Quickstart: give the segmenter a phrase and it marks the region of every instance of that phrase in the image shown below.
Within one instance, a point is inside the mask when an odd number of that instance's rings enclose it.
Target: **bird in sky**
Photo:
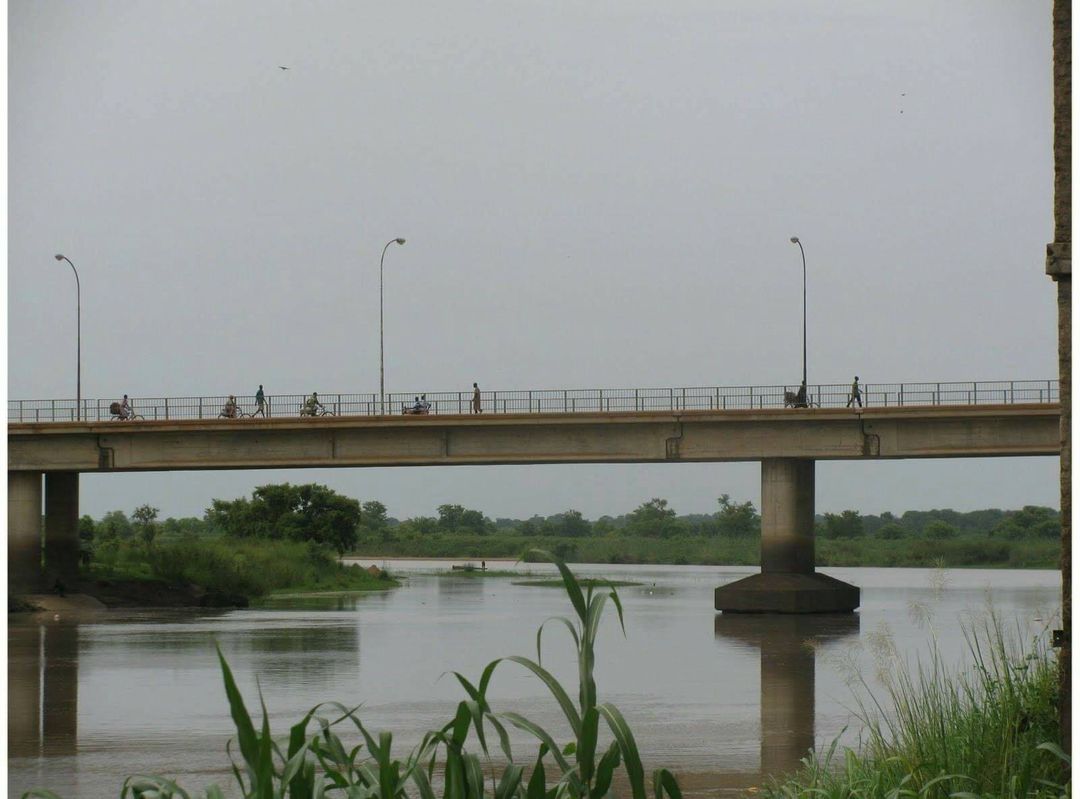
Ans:
[[[288,70],[290,68],[286,66],[279,66],[278,68],[284,71]]]

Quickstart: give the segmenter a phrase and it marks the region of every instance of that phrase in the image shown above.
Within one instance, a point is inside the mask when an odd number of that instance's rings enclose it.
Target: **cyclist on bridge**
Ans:
[[[316,416],[316,408],[326,410],[318,398],[317,392],[313,392],[312,395],[307,398],[304,404],[303,411],[304,415]]]

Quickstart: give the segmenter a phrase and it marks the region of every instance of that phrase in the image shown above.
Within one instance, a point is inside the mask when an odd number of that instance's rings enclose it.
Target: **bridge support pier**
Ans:
[[[50,583],[58,579],[70,589],[78,579],[79,553],[78,521],[79,515],[79,474],[75,472],[46,472],[45,478],[45,572]]]
[[[42,509],[42,473],[31,471],[8,471],[8,575],[9,591],[15,593],[31,592],[41,587],[42,577],[41,523]]]
[[[716,611],[741,613],[827,613],[850,612],[859,606],[860,592],[858,587],[814,571],[814,531],[815,462],[809,459],[776,458],[762,460],[761,524],[762,530],[761,550],[762,572],[717,588],[714,596]]]

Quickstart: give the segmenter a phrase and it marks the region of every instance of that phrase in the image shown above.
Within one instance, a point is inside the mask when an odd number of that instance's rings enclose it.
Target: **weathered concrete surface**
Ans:
[[[9,592],[16,593],[36,589],[41,584],[41,557],[42,473],[34,471],[19,472],[8,471],[8,564]]]
[[[48,472],[45,476],[45,574],[48,582],[54,583],[58,579],[71,590],[78,577],[79,541],[78,537],[79,475],[75,472]]]
[[[698,461],[749,461],[773,458],[840,459],[1056,455],[1060,451],[1059,410],[1056,405],[977,406],[735,411],[633,412],[624,413],[409,417],[323,417],[316,419],[197,420],[168,422],[9,424],[8,468],[12,471],[133,471],[360,466]]]
[[[764,572],[716,588],[714,594],[714,605],[716,610],[731,613],[778,613],[787,614],[838,613],[854,611],[860,605],[860,588],[829,576],[818,573],[796,573]]]
[[[761,563],[763,572],[775,572],[809,574],[813,573],[815,564],[814,539],[815,465],[813,460],[795,459],[766,459],[761,464]]]

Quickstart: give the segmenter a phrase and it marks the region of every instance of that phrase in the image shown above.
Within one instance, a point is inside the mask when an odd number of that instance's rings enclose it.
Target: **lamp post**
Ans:
[[[65,261],[69,263],[75,275],[77,290],[77,401],[76,416],[77,420],[81,420],[81,288],[77,270],[72,262],[67,257],[62,254],[56,254],[54,258],[58,261]]]
[[[806,387],[807,375],[807,368],[806,364],[807,360],[806,335],[806,265],[805,252],[798,236],[792,236],[790,239],[791,243],[799,245],[802,257],[803,277],[803,365],[802,384]]]
[[[385,415],[384,363],[384,358],[383,333],[384,329],[383,320],[383,264],[386,251],[391,244],[396,243],[403,246],[407,241],[400,237],[388,241],[384,247],[380,260],[379,290],[380,296],[380,414]]]

